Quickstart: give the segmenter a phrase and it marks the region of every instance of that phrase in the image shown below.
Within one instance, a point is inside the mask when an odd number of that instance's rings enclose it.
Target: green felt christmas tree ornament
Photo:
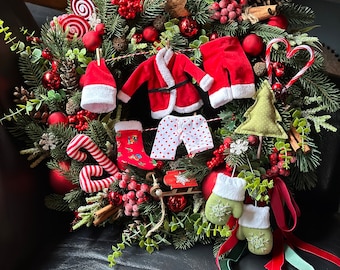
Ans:
[[[276,138],[287,139],[288,137],[286,133],[282,127],[278,122],[282,121],[281,117],[274,105],[275,101],[275,97],[268,80],[264,80],[261,85],[256,94],[256,99],[253,105],[245,112],[244,117],[247,119],[235,129],[235,133],[244,134],[251,134],[259,136],[276,137]]]

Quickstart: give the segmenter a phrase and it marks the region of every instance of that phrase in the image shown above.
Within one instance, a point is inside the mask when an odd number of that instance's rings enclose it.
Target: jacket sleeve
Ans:
[[[117,98],[123,102],[125,103],[129,102],[129,101],[134,93],[138,90],[141,85],[150,79],[150,73],[151,69],[149,68],[151,59],[148,59],[142,63],[136,68],[128,79],[124,84],[117,94]]]
[[[212,77],[200,68],[193,63],[186,55],[182,54],[179,56],[183,59],[180,60],[184,63],[184,68],[183,66],[184,71],[194,78],[202,89],[204,92],[208,91],[211,87],[214,81],[213,77]]]

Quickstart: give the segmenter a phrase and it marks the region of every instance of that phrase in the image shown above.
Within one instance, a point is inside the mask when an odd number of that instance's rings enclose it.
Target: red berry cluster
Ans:
[[[296,161],[296,158],[292,156],[292,152],[290,151],[285,154],[292,157],[287,160],[288,159],[284,157],[284,155],[280,153],[279,152],[275,147],[273,151],[269,156],[269,160],[271,167],[271,168],[266,171],[267,177],[271,177],[284,176],[286,177],[290,175],[289,164],[286,162],[293,163]]]
[[[123,174],[121,179],[119,183],[119,187],[125,190],[127,193],[123,194],[122,199],[124,207],[124,214],[127,216],[131,216],[138,217],[139,215],[139,209],[138,205],[148,200],[147,193],[149,193],[150,189],[149,185],[145,183],[140,184],[136,181],[134,177],[130,177],[126,174]]]
[[[68,116],[69,124],[69,125],[74,127],[75,128],[79,131],[83,131],[87,129],[89,120],[95,120],[93,119],[97,118],[97,114],[90,112],[86,110],[81,110],[76,113],[76,114]]]
[[[124,18],[129,19],[133,19],[135,18],[137,13],[142,11],[142,4],[140,0],[111,0],[111,3],[115,5],[119,5],[118,12],[118,14]]]
[[[242,21],[242,15],[241,17],[242,11],[242,5],[237,2],[238,1],[232,0],[220,0],[219,2],[215,2],[211,4],[211,8],[214,12],[213,16],[212,14],[212,19],[213,19],[220,22],[221,24],[225,24],[230,21]]]
[[[226,139],[225,137],[223,144],[221,144],[218,148],[213,151],[213,155],[214,155],[211,160],[207,162],[207,166],[209,169],[213,169],[213,168],[218,166],[224,162],[225,155],[224,153],[226,149],[230,148],[230,143],[231,145],[232,139],[228,137]]]
[[[272,62],[272,68],[273,74],[274,74],[276,78],[281,78],[285,73],[285,67],[283,63],[278,62],[274,62],[273,64]],[[272,85],[272,90],[274,91],[276,98],[280,98],[282,93],[283,87],[283,85],[278,81]]]

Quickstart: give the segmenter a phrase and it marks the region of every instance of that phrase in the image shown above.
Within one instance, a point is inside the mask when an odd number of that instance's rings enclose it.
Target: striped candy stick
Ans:
[[[92,180],[92,177],[98,177],[102,176],[104,171],[102,166],[98,165],[85,165],[81,170],[79,176],[79,180],[81,189],[88,193],[97,192],[104,189],[105,188],[109,187],[112,183],[118,180],[119,178],[120,173],[118,172],[114,175],[98,180]]]
[[[79,177],[80,185],[85,192],[92,192],[99,191],[97,187],[103,188],[108,187],[111,183],[115,181],[116,177],[115,177],[119,172],[118,168],[101,150],[92,140],[91,138],[86,135],[82,134],[78,134],[71,140],[67,147],[66,153],[72,158],[80,162],[86,161],[87,157],[87,153],[82,151],[84,149],[98,162],[99,166],[95,167],[89,167],[82,171],[86,166],[82,169]],[[110,177],[103,179],[93,181],[90,176],[101,176],[102,174],[98,175],[99,171],[103,172],[103,169],[110,175],[114,177]],[[96,168],[101,166],[101,169]]]
[[[272,74],[273,72],[270,57],[271,49],[274,44],[281,42],[285,44],[286,48],[286,55],[288,59],[293,57],[299,50],[306,50],[308,51],[310,55],[310,59],[309,60],[303,68],[294,76],[292,78],[284,87],[283,91],[281,92],[284,92],[298,80],[314,62],[315,61],[315,57],[313,49],[310,46],[306,45],[301,45],[297,46],[292,49],[287,39],[283,38],[276,38],[272,40],[267,44],[265,55],[265,60],[267,71],[269,83],[272,84]]]

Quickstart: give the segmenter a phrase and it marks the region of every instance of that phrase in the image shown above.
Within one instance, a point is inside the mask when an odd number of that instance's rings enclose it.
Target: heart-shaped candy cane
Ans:
[[[306,50],[308,51],[310,55],[310,59],[309,60],[303,68],[284,86],[283,92],[285,91],[297,81],[306,71],[314,62],[315,58],[314,52],[312,48],[310,46],[306,45],[301,45],[297,46],[292,49],[291,48],[290,44],[287,39],[283,38],[276,38],[272,40],[267,44],[265,55],[266,66],[267,70],[269,83],[272,84],[272,74],[273,72],[270,57],[272,46],[277,43],[281,42],[285,44],[286,48],[286,55],[288,59],[292,58],[298,51],[302,50]]]
[[[107,187],[113,182],[117,180],[117,176],[119,173],[118,167],[110,160],[92,140],[91,138],[86,135],[82,134],[78,134],[71,140],[67,147],[66,153],[72,158],[80,162],[85,161],[87,157],[87,153],[82,151],[84,149],[97,161],[99,165],[88,165],[83,168],[80,173],[79,178],[81,188],[86,192],[95,192]],[[104,169],[111,176],[104,179],[96,180],[92,180],[91,177],[94,176],[98,177],[102,175]]]

